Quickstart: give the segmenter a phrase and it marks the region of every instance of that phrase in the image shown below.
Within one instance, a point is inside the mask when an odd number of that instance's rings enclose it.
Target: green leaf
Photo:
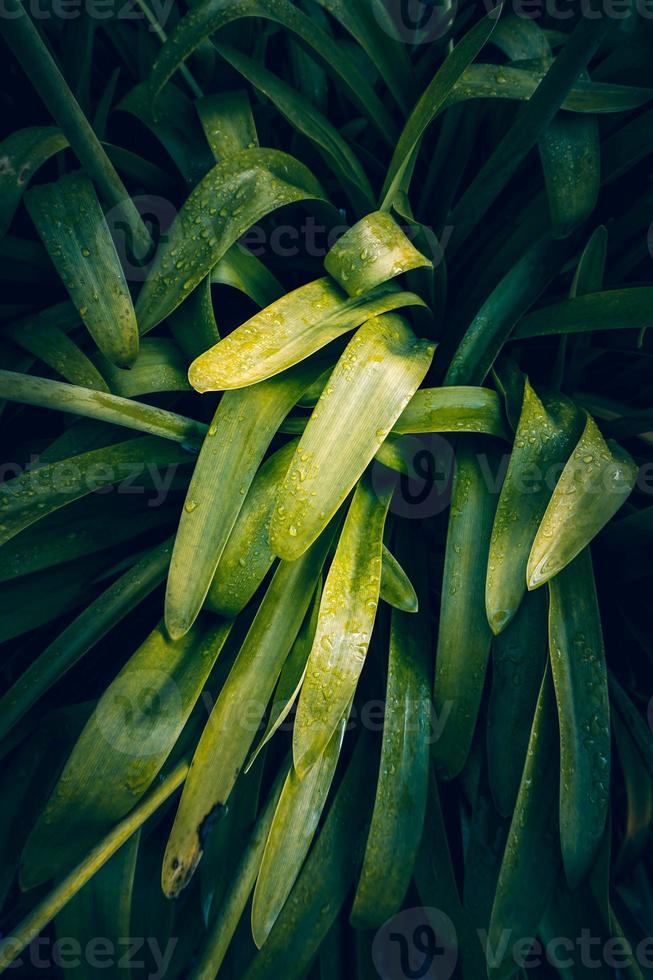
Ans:
[[[321,757],[354,695],[365,660],[376,616],[381,578],[383,532],[391,495],[387,489],[378,495],[369,479],[363,479],[356,488],[324,587],[316,631],[298,704],[293,733],[293,753],[294,767],[300,778],[304,778]]]
[[[490,486],[494,471],[492,455],[483,454],[476,443],[461,443],[457,452],[446,546],[436,663],[434,695],[435,714],[442,725],[442,732],[433,747],[433,757],[444,778],[452,778],[462,770],[470,749],[481,699],[491,642],[491,632],[486,618],[483,600],[488,551],[497,498]]]
[[[350,298],[330,279],[324,278],[303,286],[287,294],[234,330],[218,344],[204,353],[191,364],[189,376],[192,385],[199,392],[239,388],[265,380],[293,366],[324,347],[333,340],[354,329],[369,319],[403,306],[424,305],[418,296],[383,285],[361,297]]]
[[[392,28],[388,31],[377,22],[377,12],[366,1],[350,3],[345,0],[316,0],[319,4],[333,16],[356,40],[366,53],[402,110],[406,110],[413,98],[411,82],[411,62],[402,42],[392,37]]]
[[[168,638],[162,626],[156,628],[133,655],[103,694],[68,760],[58,783],[24,850],[21,865],[21,882],[24,888],[31,888],[69,869],[138,802],[156,777],[174,746],[229,634],[230,623],[219,623],[174,642]]]
[[[195,114],[192,100],[170,82],[158,98],[156,115],[151,106],[147,85],[143,82],[130,90],[116,108],[133,116],[145,125],[155,136],[166,150],[187,182],[192,185],[202,178],[210,168],[214,159],[199,121]],[[148,255],[150,249],[146,247],[141,251],[141,255]]]
[[[528,751],[493,904],[488,941],[489,947],[495,951],[502,948],[505,931],[523,941],[518,944],[522,955],[529,955],[525,949],[531,936],[533,946],[539,924],[554,890],[561,863],[557,821],[555,812],[557,799],[555,779],[558,759],[554,701],[550,674],[548,666],[542,682],[528,747]],[[502,960],[489,968],[488,975],[494,980],[502,980],[514,975],[517,965],[511,955],[514,947],[510,942]]]
[[[610,26],[610,18],[600,12],[595,16],[580,19],[566,43],[529,100],[520,110],[511,127],[468,186],[451,213],[450,220],[455,230],[456,248],[460,248],[497,198],[524,159],[546,130],[601,43]]]
[[[150,236],[133,202],[55,61],[50,51],[20,0],[7,0],[6,14],[2,23],[2,31],[15,56],[47,107],[53,119],[57,123],[86,172],[96,184],[104,201],[124,220],[141,246],[147,248],[150,242]]]
[[[56,933],[59,941],[64,945],[72,939],[85,951],[100,935],[109,948],[120,950],[130,933],[134,878],[142,831],[138,830],[127,842],[64,907],[55,918]],[[92,957],[81,957],[76,961],[73,957],[73,963],[79,964],[69,966],[64,958],[64,975],[81,980],[93,980],[97,969]]]
[[[447,107],[473,99],[503,99],[528,102],[533,96],[545,75],[544,70],[507,65],[470,65],[456,84],[446,102]],[[573,85],[561,103],[561,109],[577,114],[616,113],[636,108],[648,102],[653,96],[653,90],[648,88],[591,81],[579,78]],[[492,38],[496,39],[496,31]]]
[[[322,592],[322,582],[320,577],[303,623],[284,664],[277,683],[269,712],[265,730],[257,746],[253,751],[247,765],[247,773],[263,749],[288,717],[299,694],[305,677],[308,662],[316,632]]]
[[[179,637],[189,629],[204,603],[221,556],[262,458],[281,422],[306,388],[321,370],[314,364],[300,366],[283,375],[249,388],[224,394],[202,446],[188,491],[175,542],[166,596],[166,625],[172,636]],[[193,565],[193,577],[188,577],[188,568]]]
[[[351,886],[364,841],[373,789],[374,760],[370,758],[369,742],[363,737],[359,742],[318,837],[295,885],[265,944],[244,973],[243,980],[272,980],[279,977],[296,980],[303,976],[336,918]]]
[[[153,65],[149,85],[153,100],[179,66],[201,42],[228,24],[243,18],[260,17],[278,24],[298,36],[330,73],[334,75],[347,91],[352,102],[357,105],[387,143],[391,143],[395,135],[393,121],[370,83],[353,58],[325,32],[320,29],[309,17],[287,0],[244,0],[236,6],[224,4],[218,0],[204,0],[183,17],[171,33]]]
[[[195,106],[212,152],[217,162],[247,148],[258,146],[258,137],[249,98],[246,92],[242,90],[217,93],[198,99]]]
[[[588,415],[583,432],[562,472],[543,516],[529,555],[526,574],[529,589],[537,588],[554,576],[578,555],[620,508],[633,489],[639,469],[627,452],[615,443],[605,441],[593,419]]]
[[[248,492],[220,557],[206,600],[208,608],[227,617],[234,617],[246,606],[266,576],[274,561],[275,556],[269,544],[268,534],[278,486],[286,473],[298,440],[292,440],[272,455],[259,469]]]
[[[380,586],[380,596],[387,603],[397,609],[407,613],[414,613],[418,611],[419,606],[417,594],[407,574],[392,553],[383,544],[382,553],[382,564]]]
[[[211,271],[211,283],[219,283],[233,287],[248,296],[260,307],[268,306],[283,296],[284,291],[280,283],[261,261],[240,244],[236,242]]]
[[[600,188],[601,166],[598,122],[593,116],[575,117],[560,113],[549,125],[539,142],[539,150],[543,168],[553,238],[566,238],[592,214],[597,202]]]
[[[325,269],[351,297],[360,297],[376,287],[412,269],[431,266],[431,261],[415,248],[404,232],[390,215],[382,211],[376,211],[367,215],[345,233],[329,251],[324,261]]]
[[[291,563],[282,562],[274,576],[208,721],[194,755],[191,776],[187,783],[166,850],[162,875],[163,890],[170,897],[178,895],[188,884],[201,857],[206,837],[215,818],[226,802],[251,746],[281,670],[302,623],[333,536],[331,527],[299,561]]]
[[[0,397],[5,399],[52,410],[66,412],[123,426],[174,441],[188,447],[199,447],[208,428],[204,424],[162,409],[105,392],[29,375],[0,370]]]
[[[586,548],[577,558],[550,581],[549,638],[551,662],[560,724],[560,828],[563,859],[567,879],[571,888],[575,889],[585,876],[594,861],[605,827],[609,796],[610,772],[610,715],[603,638],[590,553]]]
[[[373,813],[362,867],[350,918],[354,927],[376,929],[400,909],[409,886],[419,847],[426,808],[429,773],[429,743],[431,732],[431,656],[432,642],[429,620],[425,555],[418,556],[423,567],[417,567],[414,573],[420,589],[421,611],[414,615],[392,610],[382,752]],[[404,537],[402,555],[408,557],[408,539]],[[410,566],[412,570],[417,564],[415,559]]]
[[[14,131],[0,143],[0,238],[6,234],[26,188],[32,176],[48,159],[68,146],[68,141],[60,131],[53,127],[28,127]]]
[[[497,810],[506,818],[512,817],[518,793],[528,746],[528,739],[548,652],[547,637],[547,603],[544,591],[527,594],[516,615],[508,627],[492,640],[492,684],[488,707],[487,734],[488,778]]]
[[[315,834],[334,775],[342,746],[347,720],[346,714],[340,721],[319,759],[307,774],[300,778],[294,768],[288,773],[268,835],[254,892],[251,917],[253,938],[258,948],[263,947],[295,882]]]
[[[453,386],[445,388],[427,388],[417,391],[406,407],[393,427],[394,433],[468,432],[485,433],[510,441],[500,397],[491,389],[468,386]]]
[[[276,554],[291,561],[301,555],[332,517],[376,453],[428,370],[433,353],[433,344],[417,339],[408,326],[397,316],[388,314],[368,321],[358,330],[340,358],[301,438],[286,478],[280,489],[270,528],[270,542]],[[339,465],[336,469],[330,464],[337,455]]]
[[[526,379],[521,412],[513,448],[498,504],[490,543],[485,598],[488,621],[494,633],[499,634],[515,616],[526,590],[526,570],[529,556],[544,513],[551,498],[558,474],[571,455],[581,431],[582,420],[574,404],[562,395],[549,396],[541,400]]]
[[[276,150],[254,148],[238,152],[212,168],[191,193],[175,218],[156,254],[152,269],[139,294],[136,311],[141,332],[147,332],[174,310],[206,276],[238,238],[265,215],[285,205],[307,200],[325,201],[324,192],[309,170],[291,156]]]
[[[459,385],[482,384],[503,346],[510,336],[515,325],[556,275],[564,261],[567,244],[553,241],[546,235],[530,247],[497,285],[482,306],[467,329],[454,354],[445,376],[445,385]]]
[[[231,46],[215,42],[215,47],[223,58],[264,95],[268,97],[295,130],[301,133],[315,145],[349,197],[355,210],[365,212],[374,208],[374,195],[366,173],[356,155],[339,132],[323,114],[306,98],[255,60],[250,58]]]
[[[92,362],[76,343],[68,337],[66,333],[54,325],[44,323],[38,318],[31,318],[26,321],[7,325],[2,332],[2,336],[32,354],[70,383],[105,392],[109,390],[105,379]]]
[[[257,878],[270,828],[276,812],[277,804],[289,770],[289,763],[283,764],[268,797],[266,803],[257,820],[222,902],[212,923],[206,941],[194,970],[195,980],[214,980],[220,969]]]
[[[64,175],[55,183],[35,187],[24,195],[26,206],[49,254],[82,320],[99,348],[111,360],[121,367],[130,367],[138,354],[138,330],[132,302],[113,241],[91,181],[80,172]]]
[[[598,330],[631,329],[640,330],[649,326],[651,322],[650,310],[653,299],[653,287],[630,287],[580,295],[537,310],[522,318],[513,335],[517,339],[561,333],[573,333]]]
[[[84,609],[46,648],[25,670],[0,700],[0,740],[16,724],[47,690],[119,622],[142,602],[165,579],[173,543],[168,541],[153,549]]]
[[[137,398],[144,395],[162,391],[185,391],[190,390],[187,374],[187,361],[175,342],[166,338],[146,338],[141,341],[138,356],[131,369],[125,370],[118,368],[100,355],[96,355],[95,362],[101,367],[102,373],[107,380],[113,393],[124,398]]]
[[[84,453],[70,458],[26,470],[23,474],[0,485],[0,545],[9,540],[20,531],[58,509],[105,486],[120,482],[139,474],[190,462],[192,457],[180,447],[168,441],[151,437],[142,437]]]
[[[484,47],[496,25],[502,10],[501,3],[469,31],[455,46],[420,97],[407,122],[396,146],[385,181],[382,193],[383,209],[391,208],[398,190],[407,190],[416,154],[427,129],[445,105],[447,98],[465,70]]]
[[[157,787],[118,824],[109,832],[103,840],[86,855],[82,862],[65,877],[28,913],[26,917],[8,932],[0,943],[0,970],[5,970],[25,947],[38,935],[66,904],[147,820],[164,804],[183,782],[188,772],[188,763],[180,763]]]

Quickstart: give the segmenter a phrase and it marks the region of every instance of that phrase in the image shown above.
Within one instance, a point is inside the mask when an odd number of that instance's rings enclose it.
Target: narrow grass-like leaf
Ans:
[[[182,762],[170,772],[158,786],[118,824],[108,833],[104,839],[85,856],[84,860],[55,886],[18,925],[12,928],[0,943],[0,972],[6,970],[22,950],[38,935],[66,904],[120,848],[176,791],[186,778],[188,771],[188,763]]]
[[[401,907],[411,879],[423,828],[429,776],[429,739],[431,731],[431,639],[428,609],[426,568],[414,561],[409,567],[414,568],[421,599],[421,611],[414,616],[393,609],[391,623],[382,751],[373,813],[362,867],[350,918],[355,928],[378,928]],[[403,558],[407,550],[407,542],[400,542],[405,545],[401,553]],[[425,565],[423,552],[419,559]]]
[[[172,440],[188,447],[199,447],[207,430],[206,425],[165,410],[105,392],[29,375],[0,370],[0,397],[9,400],[57,411],[62,411],[132,428],[150,435]]]
[[[53,127],[29,127],[13,132],[0,143],[0,238],[6,234],[28,184],[35,171],[52,156],[68,146],[68,141],[61,131]]]
[[[357,211],[370,211],[374,206],[374,195],[367,175],[356,155],[338,131],[322,113],[306,98],[254,59],[250,58],[231,46],[216,42],[215,46],[223,58],[264,95],[268,97],[293,127],[314,143],[330,168],[341,183]]]
[[[653,287],[640,286],[586,294],[539,309],[525,316],[518,325],[514,333],[516,339],[562,333],[575,333],[587,331],[629,329],[640,330],[651,325],[650,311],[653,300]]]
[[[301,365],[286,374],[241,391],[230,392],[223,396],[205,439],[196,464],[177,533],[166,594],[166,625],[172,636],[181,636],[191,627],[205,600],[220,558],[261,460],[282,420],[320,370],[318,365]]]
[[[287,0],[243,0],[237,5],[226,5],[220,0],[204,0],[182,18],[170,35],[153,65],[150,80],[151,97],[156,97],[170,77],[201,42],[228,24],[243,18],[260,17],[278,24],[299,37],[330,73],[334,74],[348,92],[351,99],[389,144],[395,135],[392,119],[356,61],[308,16]]]
[[[194,361],[189,370],[191,385],[200,392],[244,387],[271,377],[303,360],[343,334],[352,330],[371,318],[404,306],[424,306],[418,296],[383,286],[360,297],[350,298],[331,279],[323,278],[292,291],[247,321]]]
[[[2,337],[10,340],[32,354],[70,383],[105,392],[109,390],[104,377],[78,345],[61,330],[51,324],[46,325],[37,318],[6,326],[2,332]]]
[[[265,944],[244,973],[243,980],[272,980],[282,976],[288,980],[297,980],[305,974],[321,943],[325,939],[343,904],[353,879],[366,832],[373,789],[374,759],[370,757],[369,742],[364,736],[359,742],[318,837],[295,885]]]
[[[545,71],[508,65],[493,65],[479,64],[469,66],[456,84],[446,102],[447,107],[472,99],[506,99],[526,102],[531,99],[545,75]],[[574,113],[616,113],[636,108],[653,99],[653,91],[649,88],[590,81],[579,78],[562,101],[561,108]]]
[[[490,538],[497,500],[497,491],[490,488],[493,457],[481,453],[476,443],[460,444],[457,454],[447,537],[436,661],[434,699],[436,718],[446,721],[433,748],[434,759],[444,778],[452,778],[462,770],[470,749],[483,689],[491,642],[491,631],[485,614],[483,597]]]
[[[367,321],[356,333],[339,360],[303,434],[285,480],[280,489],[270,528],[270,542],[276,553],[289,561],[301,555],[329,521],[374,456],[427,372],[433,353],[433,344],[417,339],[410,329],[398,316],[389,314]],[[336,455],[339,460],[338,469],[329,465]]]
[[[268,796],[266,803],[258,818],[218,911],[211,925],[205,945],[200,954],[199,961],[191,973],[191,980],[214,980],[220,969],[257,878],[271,825],[275,815],[280,795],[285,784],[290,765],[289,761],[283,765]]]
[[[549,635],[550,653],[560,725],[560,824],[562,851],[566,875],[572,890],[581,882],[593,862],[603,834],[608,806],[610,773],[610,713],[602,632],[590,552],[586,549],[550,581]]]
[[[229,633],[230,624],[225,622],[195,631],[176,643],[170,640],[161,625],[154,630],[104,692],[74,749],[40,820],[30,835],[21,863],[21,884],[30,888],[66,871],[139,801],[163,766],[192,710]]]
[[[451,222],[455,229],[456,248],[460,248],[497,198],[526,156],[552,121],[573,86],[598,48],[610,26],[610,18],[595,10],[596,16],[580,19],[568,40],[529,100],[521,109],[511,127],[464,192],[451,213]]]
[[[588,415],[583,432],[560,476],[543,516],[529,555],[526,574],[529,589],[536,588],[553,577],[578,555],[619,509],[632,491],[639,469],[628,453],[615,443],[605,441],[593,419]]]
[[[382,211],[376,211],[367,215],[346,232],[330,250],[324,261],[325,269],[351,297],[361,297],[375,287],[413,269],[431,266],[431,261],[416,249],[404,232],[390,215]]]
[[[275,574],[208,721],[194,755],[191,775],[185,789],[166,850],[162,875],[163,891],[170,896],[176,896],[187,886],[201,857],[206,836],[216,815],[226,802],[251,746],[281,670],[302,623],[333,536],[333,528],[329,528],[300,561],[289,563],[282,562]]]
[[[392,490],[386,489],[378,496],[370,480],[364,478],[357,486],[324,587],[316,632],[298,704],[293,734],[293,757],[295,770],[301,778],[316,764],[331,739],[353,696],[364,664],[376,616],[381,578],[383,532]]]
[[[91,181],[81,173],[63,175],[56,183],[38,186],[25,194],[25,203],[49,254],[80,316],[100,350],[111,360],[123,367],[130,367],[138,354],[138,330],[132,302],[114,244]]]
[[[146,83],[140,83],[129,91],[116,108],[132,115],[150,130],[166,150],[187,182],[192,186],[208,172],[214,159],[199,121],[193,109],[193,103],[181,90],[170,82],[157,100],[157,112],[153,112]],[[142,249],[140,254],[146,256],[151,255],[151,247]]]
[[[281,671],[268,716],[266,728],[248,762],[246,771],[249,771],[263,749],[288,717],[301,690],[316,632],[322,592],[322,581],[319,579],[304,621]]]
[[[243,149],[258,146],[258,137],[249,99],[246,92],[242,90],[235,90],[204,97],[196,101],[195,106],[213,154],[217,162],[230,156]]]
[[[418,598],[413,585],[405,571],[394,556],[384,544],[382,550],[382,564],[380,586],[380,596],[387,603],[397,609],[407,613],[416,613],[419,607]]]
[[[517,965],[513,957],[513,944],[503,945],[505,930],[523,939],[521,950],[527,949],[528,937],[535,937],[539,924],[554,890],[561,863],[556,810],[557,797],[555,777],[558,759],[556,717],[551,676],[547,665],[537,704],[524,768],[493,904],[488,941],[490,950],[505,950],[502,960],[491,966],[487,974],[494,980],[502,980],[515,974]]]
[[[269,528],[279,483],[284,477],[296,446],[296,440],[292,440],[276,452],[261,466],[251,486],[221,555],[206,600],[208,608],[227,617],[234,617],[246,606],[262,582],[272,565],[275,557],[269,543]]]
[[[0,740],[16,724],[47,690],[119,622],[143,601],[165,578],[172,549],[172,541],[168,541],[153,549],[116,581],[96,599],[58,635],[21,675],[0,700]]]
[[[567,238],[576,227],[588,218],[595,208],[600,188],[600,148],[598,122],[593,116],[575,117],[561,112],[549,125],[539,142],[539,150],[544,174],[553,238]]]
[[[641,755],[651,777],[653,777],[653,735],[642,715],[615,676],[611,673],[609,677],[610,694]]]
[[[373,5],[357,0],[353,4],[343,0],[316,0],[326,10],[352,35],[365,51],[401,108],[406,111],[412,99],[411,74],[410,61],[402,41],[393,37],[393,24],[379,24],[378,11],[373,9]]]
[[[254,893],[252,907],[252,934],[258,949],[263,946],[294,884],[315,834],[334,775],[343,741],[347,719],[346,714],[340,721],[318,761],[304,777],[300,778],[293,767],[288,774],[277,806],[264,851]]]
[[[108,565],[125,559],[125,549],[114,549],[108,553],[88,557],[80,561],[67,563],[59,567],[54,581],[49,570],[5,582],[0,588],[0,644],[23,635],[72,611],[90,600],[99,589],[95,579],[106,570]]]
[[[443,388],[427,388],[417,391],[393,426],[394,433],[466,432],[486,433],[510,441],[500,398],[495,391],[483,387],[460,386]]]
[[[494,633],[498,634],[506,627],[515,614],[526,590],[526,571],[529,555],[547,505],[551,498],[560,468],[568,461],[580,434],[583,419],[571,401],[560,395],[540,399],[527,380],[525,384],[522,408],[513,448],[498,504],[491,538],[486,582],[485,599],[488,620]]]
[[[13,52],[59,126],[85,170],[96,183],[105,202],[121,215],[137,240],[145,249],[149,246],[150,236],[133,202],[55,61],[50,51],[20,0],[7,0],[6,14],[0,27]]]
[[[465,70],[480,52],[491,35],[501,13],[502,5],[499,5],[476,25],[457,43],[419,99],[408,120],[396,146],[385,181],[382,196],[384,210],[392,207],[397,191],[406,190],[410,177],[410,170],[426,130],[444,106],[449,95]]]
[[[30,470],[0,485],[0,544],[9,540],[20,531],[65,505],[101,488],[147,472],[160,474],[158,470],[190,462],[191,456],[180,447],[168,441],[151,437],[142,437],[88,452]]]
[[[141,332],[147,332],[174,310],[206,276],[244,232],[268,213],[288,204],[309,200],[326,201],[321,186],[306,167],[289,155],[277,150],[252,148],[238,152],[212,168],[191,193],[174,220],[155,256],[153,267],[139,294],[136,311]]]
[[[482,384],[501,349],[510,336],[515,325],[558,272],[564,260],[566,247],[564,242],[558,243],[545,236],[530,247],[497,285],[469,325],[452,358],[445,377],[445,385],[459,385]]]
[[[138,830],[120,849],[63,908],[56,917],[54,923],[58,941],[64,945],[72,940],[86,950],[100,935],[109,948],[120,949],[130,935],[134,877],[142,832]],[[97,969],[92,957],[80,957],[79,965],[71,966],[64,964],[64,975],[80,980],[94,980]]]
[[[496,806],[503,817],[510,817],[514,810],[527,751],[529,734],[548,653],[547,632],[547,600],[544,590],[527,594],[511,624],[492,641],[492,685],[488,708],[487,734],[488,777]]]

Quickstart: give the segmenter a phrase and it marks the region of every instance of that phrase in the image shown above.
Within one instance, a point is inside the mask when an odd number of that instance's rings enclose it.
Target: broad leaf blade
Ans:
[[[618,510],[632,491],[637,476],[638,468],[630,456],[615,443],[606,442],[591,416],[587,416],[585,428],[562,473],[543,516],[529,555],[526,575],[529,589],[536,588],[553,577],[580,553]]]
[[[293,758],[296,771],[301,778],[316,764],[330,741],[354,694],[364,663],[377,611],[381,573],[383,532],[391,494],[388,490],[378,497],[369,479],[363,479],[356,489],[324,587],[316,632],[299,700],[293,735]]]
[[[123,367],[130,367],[138,354],[138,330],[132,302],[111,236],[91,181],[80,173],[63,175],[56,183],[40,186],[27,192],[25,201],[31,217],[80,316],[99,348],[110,360]]]
[[[280,489],[270,529],[270,541],[276,553],[288,560],[293,560],[304,552],[337,510],[381,445],[428,370],[433,353],[433,344],[418,339],[398,316],[386,315],[369,321],[358,330],[338,362],[303,434],[285,480]],[[331,465],[334,457],[340,461],[337,469]]]

